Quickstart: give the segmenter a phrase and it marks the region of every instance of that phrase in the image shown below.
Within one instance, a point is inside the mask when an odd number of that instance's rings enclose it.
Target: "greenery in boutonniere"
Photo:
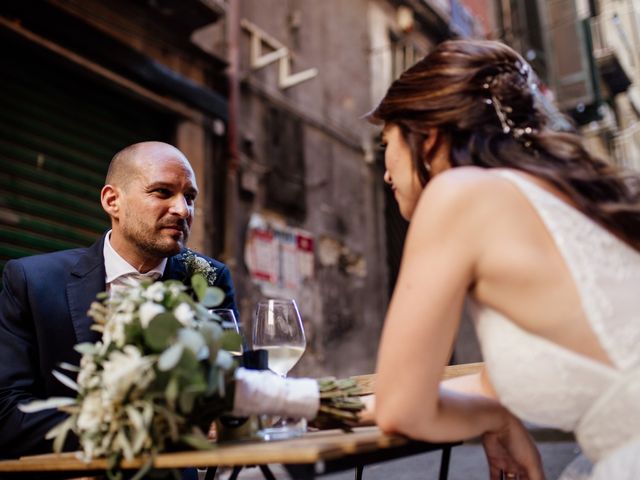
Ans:
[[[182,254],[186,269],[186,280],[188,281],[193,278],[194,275],[201,275],[206,281],[208,286],[214,286],[217,279],[217,268],[210,264],[208,260],[195,254],[192,250],[186,249],[184,253]]]

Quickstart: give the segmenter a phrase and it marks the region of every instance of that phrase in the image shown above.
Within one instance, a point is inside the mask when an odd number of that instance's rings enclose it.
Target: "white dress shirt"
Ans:
[[[148,272],[142,274],[114,250],[110,243],[110,239],[111,231],[109,231],[105,237],[103,251],[106,275],[105,280],[107,292],[114,288],[121,288],[126,287],[126,280],[133,278],[141,279],[148,278],[156,280],[162,277],[167,262],[166,258]]]

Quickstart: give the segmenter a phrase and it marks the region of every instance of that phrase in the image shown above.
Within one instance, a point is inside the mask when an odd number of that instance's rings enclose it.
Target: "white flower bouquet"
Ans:
[[[77,392],[76,398],[51,398],[19,406],[26,413],[55,407],[68,413],[68,418],[48,432],[47,438],[53,439],[54,451],[60,451],[70,431],[77,436],[85,461],[99,456],[109,459],[109,478],[117,478],[120,460],[148,454],[149,460],[135,477],[142,478],[151,467],[156,453],[181,447],[210,448],[211,444],[205,435],[212,421],[224,413],[234,413],[239,416],[257,413],[298,413],[311,419],[318,417],[318,423],[344,427],[356,421],[363,406],[356,396],[358,390],[351,381],[297,379],[285,380],[269,372],[250,371],[240,368],[229,351],[240,350],[241,338],[237,333],[222,329],[216,316],[207,310],[224,300],[224,293],[218,288],[209,286],[206,276],[196,273],[191,279],[191,288],[176,280],[131,282],[128,288],[101,294],[88,313],[96,321],[92,328],[102,332],[102,339],[95,343],[78,344],[75,348],[82,355],[79,367],[63,363],[60,368],[78,374],[75,380],[55,370],[54,375],[64,384]],[[296,396],[296,381],[301,392]]]
[[[181,444],[201,448],[210,445],[200,427],[207,429],[212,419],[230,409],[233,401],[227,386],[231,384],[237,364],[228,350],[239,350],[241,339],[237,333],[223,330],[207,307],[218,305],[225,296],[219,288],[208,286],[204,276],[194,274],[191,286],[198,300],[194,300],[181,282],[171,280],[164,282],[131,281],[129,288],[114,291],[112,297],[101,293],[88,314],[96,321],[92,328],[102,332],[102,340],[94,344],[86,343],[74,347],[82,355],[79,367],[63,364],[60,368],[77,373],[76,381],[55,370],[54,375],[63,383],[77,392],[76,398],[52,398],[20,406],[26,412],[56,407],[68,413],[69,417],[49,432],[46,437],[54,439],[54,450],[60,451],[69,431],[77,435],[85,459],[108,456],[116,466],[121,458],[130,459],[143,453],[156,453]]]

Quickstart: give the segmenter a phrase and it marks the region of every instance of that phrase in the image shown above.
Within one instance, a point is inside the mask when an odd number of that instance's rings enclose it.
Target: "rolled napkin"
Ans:
[[[320,394],[317,380],[306,378],[284,378],[270,371],[249,370],[244,368],[238,368],[235,373],[235,389],[233,410],[231,415],[241,417],[257,414],[278,415],[311,420],[317,417],[320,406]]]

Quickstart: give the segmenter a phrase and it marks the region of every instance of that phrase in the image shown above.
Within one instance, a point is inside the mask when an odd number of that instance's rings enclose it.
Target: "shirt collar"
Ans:
[[[134,274],[140,275],[140,272],[117,253],[111,245],[110,240],[111,230],[109,230],[105,237],[103,250],[105,269],[106,274],[105,278],[105,282],[108,286],[117,278]],[[163,275],[168,258],[164,258],[159,264],[143,275],[150,277],[159,278]]]

